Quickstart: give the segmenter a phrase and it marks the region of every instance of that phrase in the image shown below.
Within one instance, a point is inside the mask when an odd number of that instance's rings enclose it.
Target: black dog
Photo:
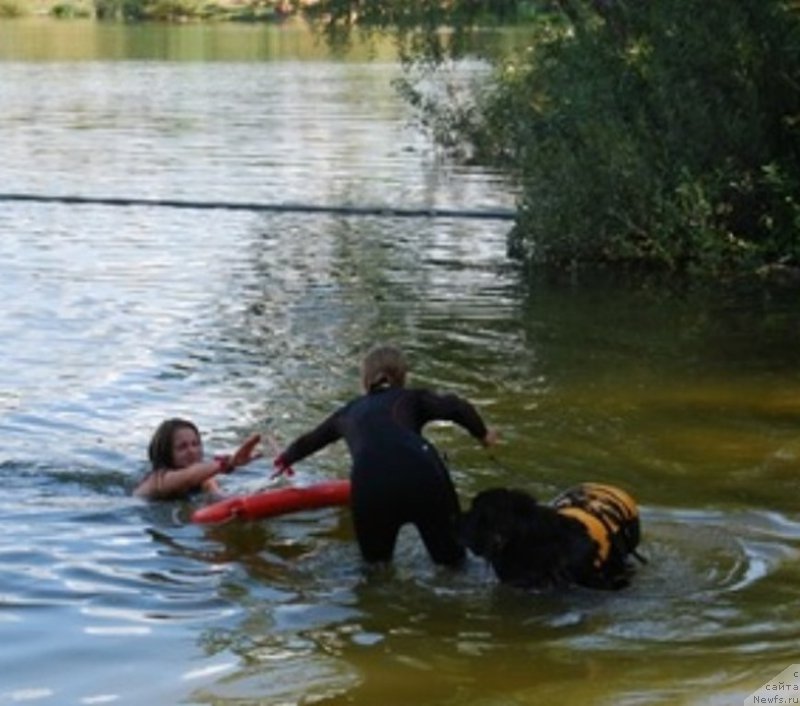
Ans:
[[[632,570],[630,555],[644,561],[636,552],[640,537],[639,511],[635,502],[626,492],[612,486],[586,483],[570,489],[544,507],[525,491],[502,488],[494,488],[480,492],[473,500],[469,509],[462,515],[461,534],[465,544],[474,554],[488,559],[501,582],[521,587],[541,589],[568,584],[576,584],[597,589],[618,589],[628,585]]]

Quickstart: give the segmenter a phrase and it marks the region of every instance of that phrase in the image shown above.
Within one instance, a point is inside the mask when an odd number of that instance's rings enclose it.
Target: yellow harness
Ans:
[[[615,535],[628,523],[637,520],[639,516],[637,505],[630,495],[616,487],[602,484],[585,483],[567,491],[553,501],[553,505],[560,514],[577,520],[582,523],[597,546],[597,552],[594,562],[595,568],[600,568],[608,559],[611,552]]]

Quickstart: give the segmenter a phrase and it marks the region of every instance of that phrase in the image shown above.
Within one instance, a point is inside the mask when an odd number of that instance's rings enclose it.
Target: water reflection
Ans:
[[[191,23],[179,25],[164,23],[124,23],[75,20],[60,22],[39,18],[22,18],[12,21],[0,21],[0,60],[49,61],[141,60],[250,62],[284,60],[288,57],[308,61],[330,59],[330,51],[298,21],[279,25],[218,23],[214,24]],[[349,55],[355,59],[395,60],[395,50],[389,41],[351,45]]]

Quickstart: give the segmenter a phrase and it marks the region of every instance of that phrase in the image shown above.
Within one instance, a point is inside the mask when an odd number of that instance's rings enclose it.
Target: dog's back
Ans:
[[[640,520],[638,506],[632,497],[622,489],[611,485],[595,483],[583,483],[565,491],[554,499],[550,505],[563,515],[580,521],[594,543],[595,553],[593,560],[594,571],[587,584],[602,588],[621,588],[628,584],[630,575],[630,555],[644,561],[636,551],[640,540]]]
[[[564,583],[575,583],[595,588],[616,589],[627,585],[630,573],[629,555],[635,554],[641,536],[638,507],[632,497],[624,491],[613,486],[586,482],[562,493],[548,506],[541,505],[526,491],[498,488],[489,489],[478,494],[463,517],[462,535],[468,548],[491,563],[501,581],[511,584],[541,588]]]
[[[577,516],[577,511],[586,512],[600,522],[608,539],[619,553],[626,555],[635,553],[640,541],[640,520],[638,506],[632,497],[622,489],[611,485],[595,483],[582,483],[563,492],[551,502],[551,506],[563,513]]]

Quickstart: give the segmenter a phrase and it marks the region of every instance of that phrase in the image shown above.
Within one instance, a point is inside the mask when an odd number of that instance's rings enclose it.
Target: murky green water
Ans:
[[[0,704],[449,704],[471,706],[566,704],[736,704],[788,665],[799,662],[800,419],[799,318],[797,292],[669,293],[601,285],[529,285],[505,255],[505,222],[372,218],[2,202],[0,206],[0,635]],[[302,203],[471,208],[512,206],[513,198],[500,177],[447,167],[412,128],[389,83],[398,70],[385,54],[331,61],[308,37],[286,27],[122,27],[30,22],[0,24],[0,191],[9,192]],[[478,560],[457,574],[432,567],[413,532],[403,533],[393,569],[374,572],[361,565],[346,512],[329,510],[255,524],[202,527],[188,523],[188,504],[146,505],[127,493],[144,468],[148,437],[162,417],[178,413],[197,420],[211,449],[226,449],[249,430],[268,427],[286,440],[357,392],[357,356],[376,339],[399,341],[409,350],[416,382],[457,391],[475,400],[504,441],[490,456],[456,429],[436,426],[430,434],[448,454],[462,499],[492,484],[524,486],[545,498],[580,480],[604,480],[628,487],[643,505],[645,565],[629,590],[610,595],[579,591],[533,596],[499,587]],[[346,451],[337,446],[298,466],[300,483],[346,473]],[[266,462],[223,479],[229,492],[247,492],[267,485]]]

